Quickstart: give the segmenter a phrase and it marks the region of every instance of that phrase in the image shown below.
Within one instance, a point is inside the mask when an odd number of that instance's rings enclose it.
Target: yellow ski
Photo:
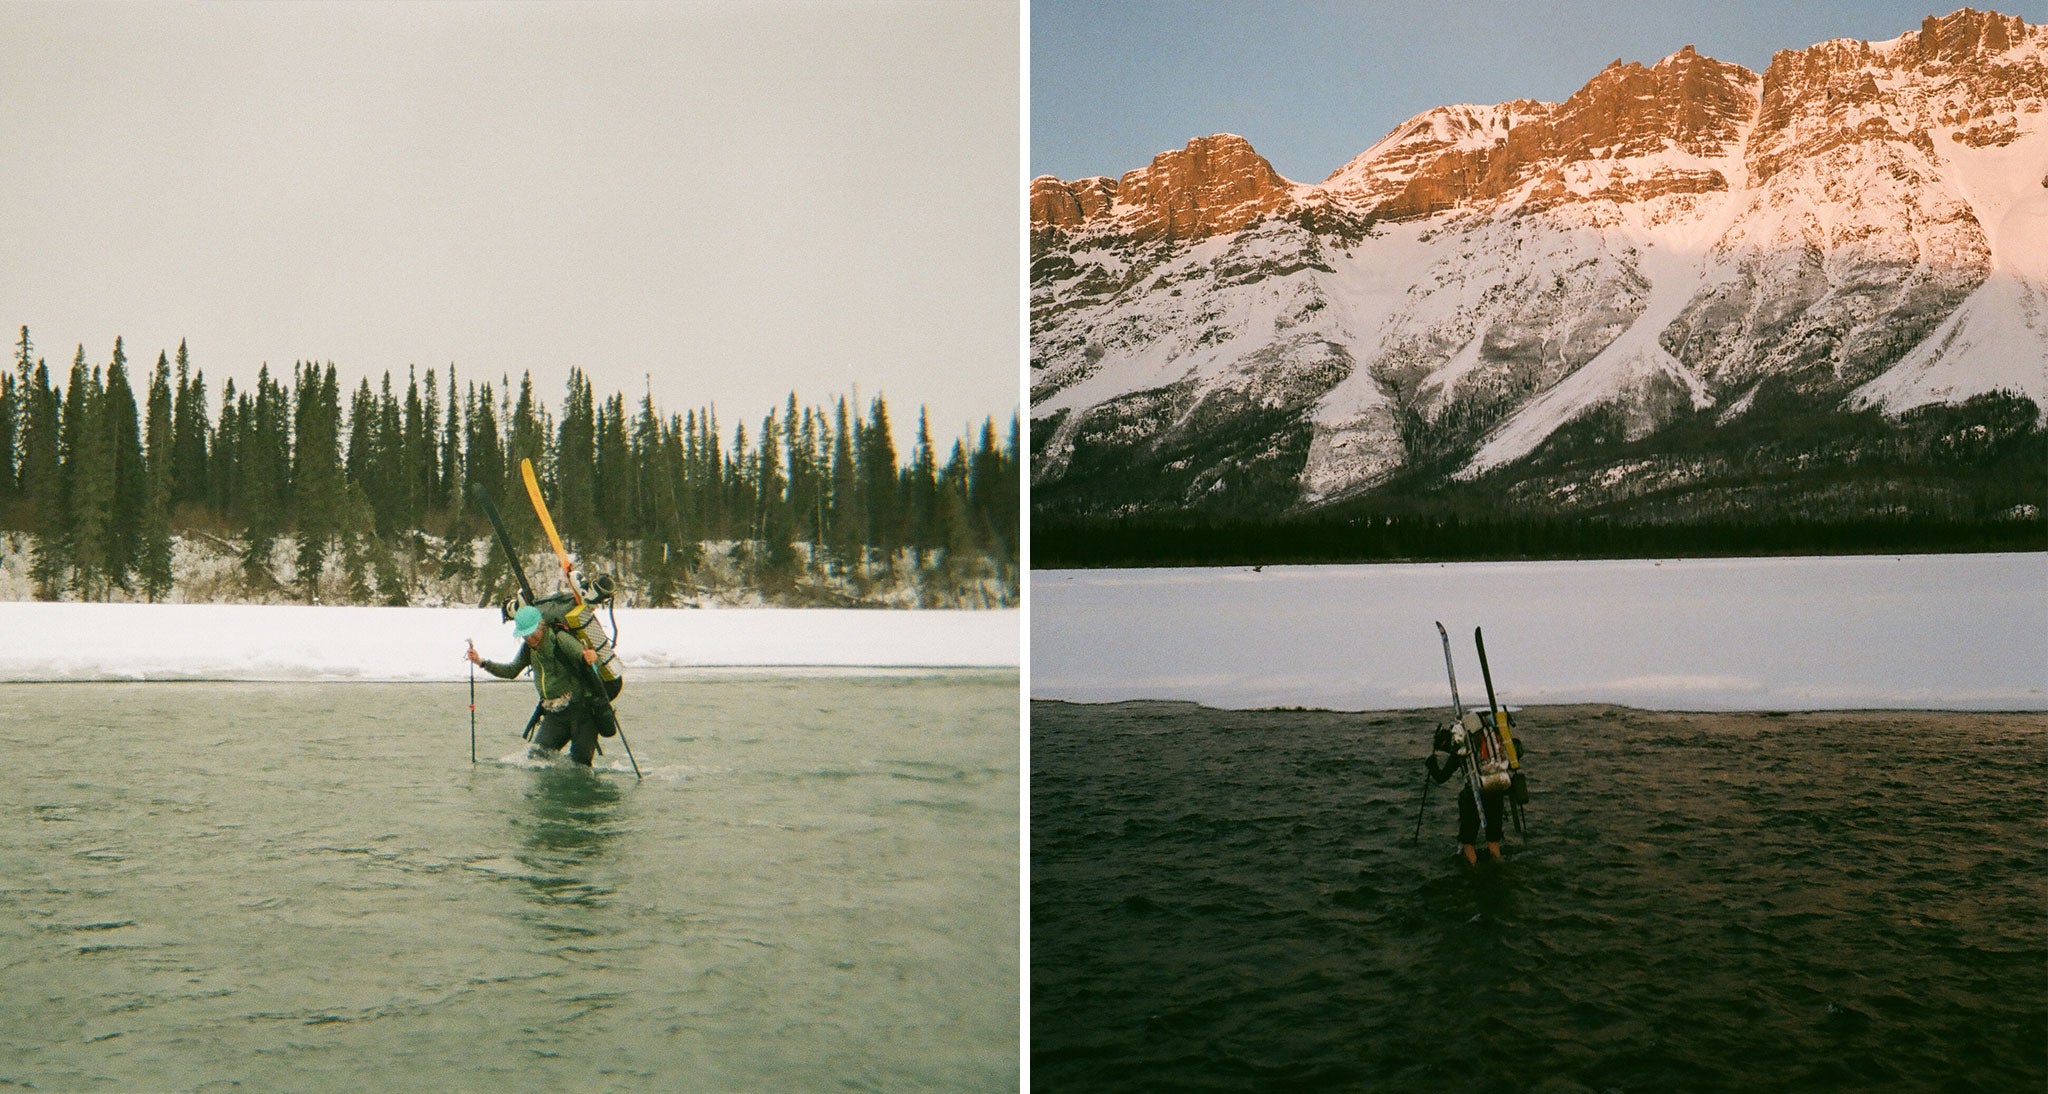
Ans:
[[[521,473],[532,504],[542,527],[559,560],[577,605],[583,604],[582,598],[572,577],[573,563],[544,503],[535,472],[529,459],[521,458]]]

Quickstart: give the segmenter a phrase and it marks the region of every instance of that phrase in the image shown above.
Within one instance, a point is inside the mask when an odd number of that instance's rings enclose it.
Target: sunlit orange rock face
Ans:
[[[1242,137],[1221,134],[1190,141],[1183,149],[1159,153],[1149,166],[1125,174],[1116,186],[1117,201],[1128,207],[1128,233],[1135,239],[1197,239],[1238,230],[1285,205],[1292,187]]]
[[[1281,177],[1242,137],[1226,134],[1197,138],[1117,180],[1038,178],[1031,183],[1030,214],[1034,230],[1104,231],[1135,240],[1192,240],[1239,230],[1263,217],[1329,205],[1372,220],[1408,220],[1462,208],[1537,211],[1586,200],[1633,201],[1759,185],[1792,163],[1859,140],[1901,140],[1927,147],[1930,126],[1964,126],[1955,139],[1974,146],[2013,140],[2015,108],[2041,100],[2048,81],[2037,52],[2015,51],[2031,30],[2022,18],[1962,9],[1888,43],[1839,40],[1777,53],[1763,74],[1699,54],[1690,44],[1653,65],[1616,60],[1561,104],[1522,99],[1496,105],[1447,105],[1416,115],[1316,186],[1299,186]]]

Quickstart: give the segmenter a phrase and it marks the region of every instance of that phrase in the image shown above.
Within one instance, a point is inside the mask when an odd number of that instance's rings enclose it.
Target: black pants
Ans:
[[[533,742],[537,747],[549,752],[559,751],[565,744],[569,745],[572,762],[585,766],[590,766],[597,747],[599,713],[592,704],[581,698],[571,701],[563,710],[544,712]]]
[[[1462,788],[1459,800],[1459,843],[1464,844],[1475,844],[1480,825],[1478,811],[1474,804],[1470,782]],[[1504,791],[1488,790],[1482,793],[1486,811],[1486,838],[1488,843],[1498,843],[1502,841],[1504,816],[1506,808]]]

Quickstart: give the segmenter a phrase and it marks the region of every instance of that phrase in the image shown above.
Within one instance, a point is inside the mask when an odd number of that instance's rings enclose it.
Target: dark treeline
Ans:
[[[1929,552],[2036,551],[2048,549],[2048,437],[2033,399],[2001,390],[1910,410],[1894,418],[1874,409],[1816,408],[1802,398],[1761,394],[1752,413],[1726,425],[1707,412],[1632,442],[1617,414],[1598,412],[1571,424],[1520,464],[1468,482],[1451,477],[1464,455],[1409,471],[1368,495],[1313,511],[1101,512],[1034,495],[1033,563],[1041,567],[1164,566],[1434,560],[1543,559]]]
[[[1032,538],[1034,568],[1143,567],[1533,559],[1650,558],[1796,554],[1933,553],[2048,550],[2048,520],[2033,518],[1988,520],[1875,517],[1810,520],[1709,520],[1662,524],[1630,524],[1562,518],[1468,519],[1457,517],[1307,517],[1260,519],[1151,517],[1034,519]]]
[[[707,551],[721,543],[753,583],[772,596],[837,582],[860,587],[910,576],[935,604],[991,580],[1013,604],[1019,584],[1018,424],[1001,437],[992,418],[979,432],[938,448],[923,416],[907,459],[897,453],[887,404],[802,406],[795,394],[760,418],[724,424],[713,407],[665,414],[647,394],[630,406],[622,394],[599,396],[581,370],[572,371],[558,416],[541,403],[527,374],[514,386],[431,369],[342,390],[333,364],[298,363],[287,378],[261,370],[251,391],[223,383],[217,404],[182,343],[144,376],[133,372],[119,338],[107,363],[89,363],[81,345],[66,376],[55,377],[22,327],[11,373],[0,374],[0,526],[33,536],[31,580],[40,599],[162,598],[171,589],[173,532],[235,542],[250,592],[277,591],[270,563],[281,542],[293,551],[291,596],[319,600],[323,574],[339,563],[346,601],[405,604],[421,572],[489,587],[476,568],[488,527],[472,498],[477,487],[492,494],[523,547],[543,543],[519,473],[520,460],[532,460],[558,527],[579,555],[602,557],[646,605],[670,605],[690,589]]]

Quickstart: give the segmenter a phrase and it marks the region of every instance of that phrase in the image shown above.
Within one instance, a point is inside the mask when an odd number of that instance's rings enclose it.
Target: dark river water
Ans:
[[[1590,706],[1533,708],[1517,714],[1532,790],[1525,842],[1510,831],[1502,867],[1471,873],[1454,861],[1455,793],[1436,787],[1423,807],[1421,759],[1435,718],[1428,712],[1225,711],[1178,703],[1031,704],[1031,1077],[1034,1090],[1322,1089],[1468,1091],[1873,1090],[2040,1091],[2048,1088],[2048,817],[2042,795],[2048,716],[1920,713],[1685,714]]]
[[[527,683],[479,686],[478,764],[471,765],[465,685],[56,684],[0,686],[0,741],[8,764],[0,815],[0,1089],[1003,1090],[1018,1085],[1019,782],[1016,672],[889,676],[731,676],[630,684],[619,705],[643,780],[613,741],[597,772],[521,765],[519,733],[534,699]]]

